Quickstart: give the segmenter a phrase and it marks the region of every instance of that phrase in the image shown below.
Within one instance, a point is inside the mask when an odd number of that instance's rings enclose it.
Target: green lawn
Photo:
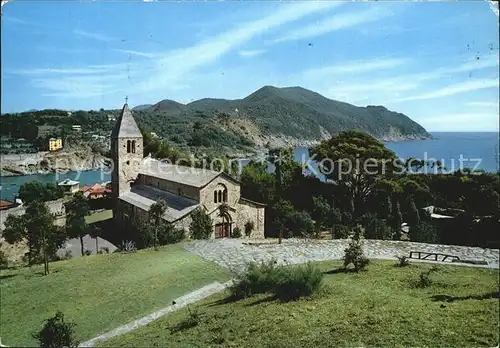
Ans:
[[[102,346],[117,347],[204,347],[283,347],[391,347],[425,347],[490,347],[498,345],[498,329],[499,307],[498,298],[482,299],[464,299],[468,296],[479,296],[490,293],[498,295],[498,271],[464,267],[440,266],[440,272],[430,275],[435,282],[430,288],[414,288],[409,281],[418,279],[421,270],[430,269],[431,265],[414,265],[404,268],[395,268],[392,262],[374,262],[362,273],[335,273],[325,275],[323,290],[312,298],[288,303],[280,303],[265,295],[255,296],[241,301],[226,303],[222,301],[228,294],[214,296],[189,308],[192,312],[197,310],[201,315],[199,325],[172,333],[168,330],[187,318],[187,311],[183,310],[172,314],[128,334],[103,342]],[[323,262],[318,264],[323,271],[330,271],[340,266],[339,262]],[[445,295],[457,297],[452,303],[432,300],[434,295]]]
[[[47,276],[40,275],[44,267],[23,268],[16,270],[5,270],[0,272],[0,291],[1,298],[0,335],[3,344],[10,346],[33,345],[34,341],[31,337],[31,333],[40,328],[46,318],[54,315],[56,310],[61,310],[69,320],[76,322],[76,332],[79,340],[83,341],[169,305],[173,299],[215,281],[227,281],[230,277],[228,273],[217,266],[183,250],[182,244],[163,247],[158,251],[146,250],[128,254],[117,253],[92,256],[50,263],[51,274]]]
[[[111,219],[113,216],[113,211],[111,210],[105,210],[103,211],[97,212],[85,217],[85,220],[87,224],[90,224],[106,220]]]

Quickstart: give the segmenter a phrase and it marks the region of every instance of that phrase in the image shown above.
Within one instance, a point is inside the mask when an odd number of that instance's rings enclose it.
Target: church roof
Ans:
[[[151,205],[160,199],[162,199],[166,202],[167,208],[162,218],[169,222],[173,222],[181,218],[190,213],[199,206],[198,202],[188,198],[184,197],[146,185],[136,185],[131,188],[131,191],[119,197],[119,199],[129,203],[145,211],[149,211]]]
[[[183,184],[189,186],[200,188],[204,187],[224,172],[218,171],[213,171],[211,170],[163,163],[157,160],[149,158],[145,158],[142,163],[139,173],[145,175]]]
[[[140,130],[135,121],[131,111],[129,109],[128,104],[124,104],[121,114],[116,123],[112,131],[111,138],[124,138],[129,137],[133,138],[142,137]]]

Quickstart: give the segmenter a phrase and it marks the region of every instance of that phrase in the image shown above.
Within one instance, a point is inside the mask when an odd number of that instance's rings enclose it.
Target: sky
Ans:
[[[129,105],[153,104],[166,98],[184,103],[203,98],[243,98],[266,84],[278,87],[300,86],[318,92],[326,97],[360,106],[383,105],[391,110],[404,113],[430,131],[499,131],[499,51],[498,6],[484,1],[435,2],[245,1],[166,2],[158,1],[34,1],[10,0],[2,9],[1,33],[2,113],[51,108],[77,110],[120,109],[128,95]]]

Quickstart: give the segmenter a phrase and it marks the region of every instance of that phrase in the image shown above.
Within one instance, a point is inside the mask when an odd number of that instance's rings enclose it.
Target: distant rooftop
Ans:
[[[79,184],[79,183],[80,182],[76,181],[70,179],[66,179],[61,182],[57,184],[60,186],[71,186]]]
[[[150,208],[157,200],[162,199],[166,202],[167,208],[162,218],[169,222],[173,222],[181,218],[191,212],[200,205],[194,200],[171,193],[167,191],[160,190],[146,185],[136,185],[131,188],[131,192],[121,195],[119,199],[129,203],[148,212]]]

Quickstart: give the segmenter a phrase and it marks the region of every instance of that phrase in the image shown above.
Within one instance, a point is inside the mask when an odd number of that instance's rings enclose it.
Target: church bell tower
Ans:
[[[130,191],[130,183],[136,180],[140,170],[141,162],[143,158],[143,138],[139,128],[136,123],[127,103],[125,103],[121,112],[121,114],[112,131],[111,138],[111,149],[113,165],[112,178],[112,196],[114,200],[114,204],[116,207],[118,197],[123,194]]]

